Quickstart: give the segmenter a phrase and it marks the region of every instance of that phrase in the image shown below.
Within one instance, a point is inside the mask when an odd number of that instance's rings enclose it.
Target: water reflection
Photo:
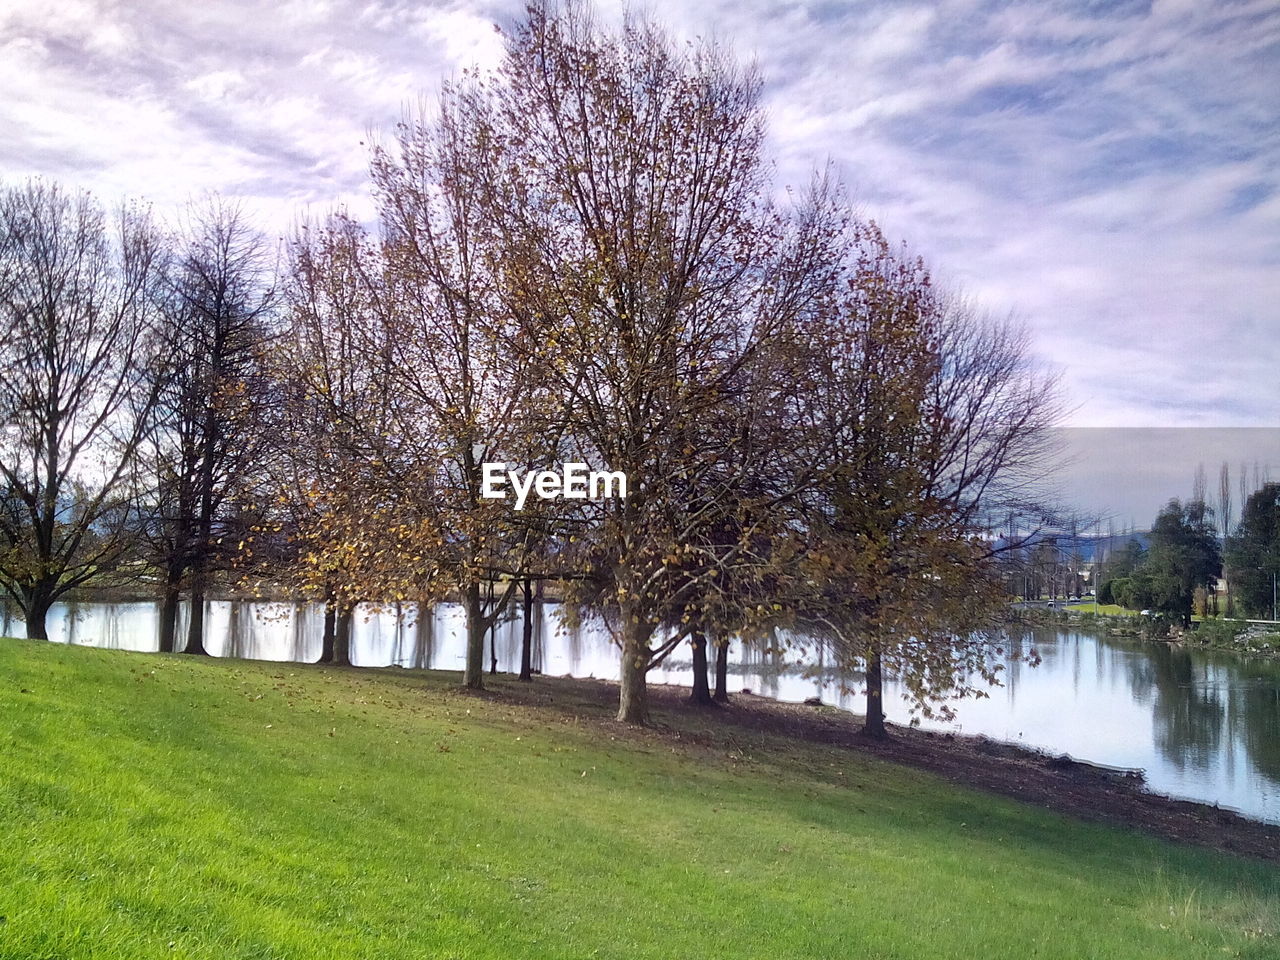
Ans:
[[[1033,647],[1042,662],[1035,668],[1014,658],[988,697],[958,703],[955,722],[921,721],[926,727],[982,734],[1104,764],[1145,770],[1151,790],[1217,804],[1280,823],[1280,661],[1075,634],[1043,632],[1009,637],[1010,652],[1027,654]],[[465,656],[464,614],[459,606],[445,603],[420,614],[415,604],[360,609],[353,626],[352,660],[357,665],[461,670]],[[324,611],[314,604],[211,601],[206,612],[208,650],[216,656],[307,662],[320,657]],[[827,703],[861,711],[861,675],[837,675],[812,647],[801,653],[805,638],[781,633],[773,651],[730,645],[730,688],[796,702],[818,695]],[[48,620],[50,639],[59,642],[144,651],[157,649],[159,611],[156,603],[56,605]],[[533,664],[546,674],[617,679],[618,654],[599,624],[570,628],[562,623],[556,603],[535,606]],[[486,667],[494,657],[500,671],[515,672],[519,668],[522,625],[516,609],[486,641]],[[691,683],[690,661],[672,657],[651,672],[653,683]],[[898,687],[889,682],[885,702],[889,717],[901,723],[911,719]],[[0,608],[0,634],[23,636],[25,625]],[[179,635],[184,633],[188,612],[180,614]]]

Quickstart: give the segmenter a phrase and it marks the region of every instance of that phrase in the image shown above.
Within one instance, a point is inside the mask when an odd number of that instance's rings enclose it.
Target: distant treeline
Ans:
[[[1209,505],[1203,466],[1198,471],[1190,500],[1173,499],[1159,512],[1149,531],[1091,536],[1064,532],[1042,533],[1003,553],[1002,562],[1007,592],[1022,596],[1079,596],[1092,586],[1099,603],[1156,611],[1189,624],[1193,615],[1275,619],[1280,576],[1280,484],[1263,479],[1266,475],[1255,465],[1253,473],[1256,489],[1247,486],[1248,470],[1242,465],[1239,475],[1240,517],[1235,519],[1230,468],[1223,462],[1214,506]]]

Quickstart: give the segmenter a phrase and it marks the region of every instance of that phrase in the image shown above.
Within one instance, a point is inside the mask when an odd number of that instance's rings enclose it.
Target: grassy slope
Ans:
[[[503,957],[1144,958],[1280,955],[1280,871],[1074,821],[839,750],[805,745],[739,756],[679,745],[669,737],[608,733],[554,714],[455,693],[455,676],[175,658],[4,640],[0,642],[0,909],[0,957],[151,958]]]

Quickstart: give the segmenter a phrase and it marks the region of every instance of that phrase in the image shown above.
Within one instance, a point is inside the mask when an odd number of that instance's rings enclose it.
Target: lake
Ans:
[[[955,722],[921,721],[926,728],[982,735],[1116,767],[1143,769],[1151,791],[1220,805],[1259,819],[1280,823],[1280,661],[1220,651],[1189,650],[1168,645],[1097,637],[1068,630],[1045,630],[1011,639],[1012,649],[1034,648],[1042,660],[1036,668],[1014,659],[988,697],[955,704]],[[216,656],[307,662],[319,658],[324,613],[319,605],[214,600],[208,604],[206,647]],[[356,665],[462,670],[465,653],[464,611],[456,604],[440,604],[419,626],[414,607],[361,610],[355,617],[352,658]],[[730,688],[797,702],[819,695],[826,703],[861,712],[860,676],[837,677],[817,663],[803,663],[732,644],[730,652]],[[141,651],[157,650],[159,604],[141,603],[57,604],[47,619],[51,641]],[[535,620],[535,668],[547,674],[616,679],[618,653],[599,624],[572,630],[561,625],[556,604],[548,603]],[[518,618],[498,626],[491,641],[501,671],[518,670],[522,630]],[[686,659],[670,659],[650,672],[651,682],[691,685],[691,663]],[[911,717],[894,683],[886,685],[886,712],[890,719],[905,724]],[[25,624],[0,610],[0,635],[24,636]]]

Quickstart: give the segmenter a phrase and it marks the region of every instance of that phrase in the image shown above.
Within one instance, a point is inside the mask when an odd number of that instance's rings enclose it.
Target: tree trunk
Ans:
[[[866,716],[863,731],[867,736],[877,739],[883,739],[887,737],[884,719],[883,704],[883,680],[882,659],[879,647],[874,647],[869,655],[866,678],[867,686]]]
[[[204,579],[203,571],[198,570],[193,577],[191,596],[191,611],[187,639],[183,653],[194,655],[207,656],[208,652],[203,643],[204,627],[205,600]]]
[[[181,571],[170,570],[166,581],[160,614],[159,633],[159,653],[173,653],[176,649],[177,619],[180,603]]]
[[[496,637],[498,618],[494,609],[494,603],[495,599],[493,583],[490,579],[488,587],[488,602],[486,608],[489,621],[490,649],[491,662],[490,669],[490,675],[497,675],[498,659],[496,653]]]
[[[624,722],[643,725],[649,722],[649,711],[647,693],[647,672],[650,656],[648,644],[650,631],[645,625],[635,622],[629,611],[624,608],[623,644],[620,674],[620,700],[617,720]]]
[[[204,608],[212,548],[212,529],[214,509],[215,461],[219,433],[216,405],[208,402],[200,451],[198,490],[199,508],[193,558],[191,565],[192,584],[191,595],[191,615],[185,652],[189,654],[208,655],[204,643]],[[212,375],[215,385],[220,375],[221,337],[215,340]]]
[[[335,654],[336,622],[337,615],[334,600],[328,597],[325,602],[324,622],[321,654],[318,663],[333,663]]]
[[[727,687],[728,653],[729,642],[727,638],[717,645],[715,667],[715,688],[714,699],[719,702],[728,702],[729,698]]]
[[[467,648],[463,682],[465,686],[471,689],[483,689],[484,643],[486,628],[482,606],[480,585],[474,582],[467,585],[464,596],[467,630]]]
[[[334,635],[332,663],[339,666],[350,666],[352,662],[350,653],[351,647],[354,606],[344,606],[337,612]]]
[[[700,631],[692,633],[690,640],[693,652],[693,687],[690,699],[696,704],[705,705],[715,705],[709,684],[708,669],[707,641],[705,634]]]
[[[519,680],[525,682],[532,682],[533,598],[532,581],[528,578],[524,578],[523,586],[522,647]]]
[[[51,592],[43,585],[39,585],[28,594],[26,609],[26,630],[28,639],[48,640],[47,621],[47,616],[52,604]]]
[[[425,598],[418,602],[416,661],[415,666],[419,669],[426,669],[430,667],[433,655],[435,622],[434,603]]]

